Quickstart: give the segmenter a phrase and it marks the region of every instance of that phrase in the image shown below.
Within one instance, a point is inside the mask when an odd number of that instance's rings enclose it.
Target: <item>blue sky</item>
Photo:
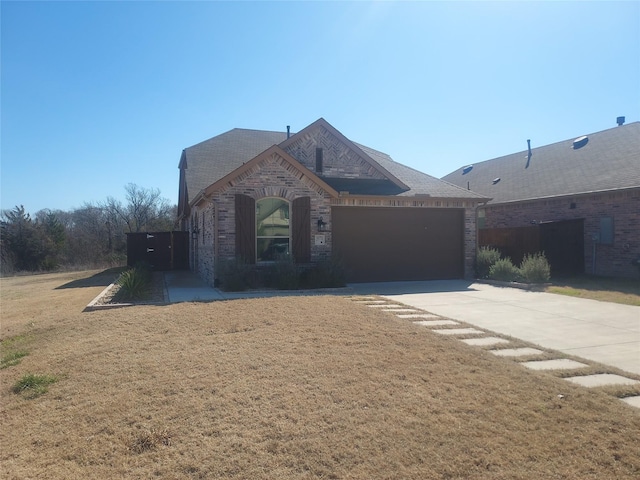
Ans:
[[[296,132],[322,116],[350,139],[389,154],[397,161],[439,178],[464,165],[524,150],[528,138],[535,147],[614,127],[617,116],[626,116],[627,123],[640,120],[640,2],[78,2],[1,2],[1,207],[5,210],[22,203],[32,213],[44,208],[67,210],[111,196],[122,199],[127,182],[158,189],[172,202],[177,202],[178,164],[182,149],[236,127]]]

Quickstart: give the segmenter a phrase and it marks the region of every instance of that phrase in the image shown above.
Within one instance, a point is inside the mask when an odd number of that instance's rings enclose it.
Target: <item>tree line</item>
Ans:
[[[21,205],[9,210],[3,210],[0,215],[0,267],[2,274],[10,274],[21,271],[49,271],[61,268],[96,268],[126,264],[126,232],[167,231],[176,229],[177,207],[161,196],[159,189],[146,188],[130,183],[125,186],[125,203],[110,196],[103,202],[85,203],[80,207],[69,211],[45,209],[39,211],[32,217]]]

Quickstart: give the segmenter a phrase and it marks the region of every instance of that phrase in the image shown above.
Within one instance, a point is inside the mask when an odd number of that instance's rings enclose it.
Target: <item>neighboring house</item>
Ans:
[[[640,258],[640,122],[636,122],[603,131],[467,166],[445,176],[443,180],[493,198],[488,204],[478,208],[479,244],[494,244],[506,251],[522,252],[536,247],[549,257],[553,273],[564,274],[586,273],[609,276],[638,277],[638,268],[632,264]],[[625,122],[622,116],[618,124]]]
[[[215,282],[217,261],[241,257],[251,264],[268,264],[282,254],[290,254],[297,264],[314,264],[338,255],[350,281],[416,280],[472,277],[476,248],[475,207],[488,199],[476,193],[452,185],[395,162],[387,155],[351,141],[322,118],[297,133],[234,129],[184,150],[181,157],[178,214],[182,229],[191,232],[190,267],[211,284]]]

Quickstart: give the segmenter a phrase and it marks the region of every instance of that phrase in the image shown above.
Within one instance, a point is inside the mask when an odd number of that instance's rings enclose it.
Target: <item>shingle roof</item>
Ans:
[[[181,161],[181,169],[186,161],[185,178],[189,203],[204,189],[238,168],[272,146],[278,145],[287,140],[287,133],[235,128],[222,134],[185,149]],[[369,182],[358,179],[334,179],[321,177],[338,191],[348,191],[352,194],[371,195],[400,195],[404,196],[423,195],[440,198],[453,198],[484,199],[482,195],[451,184],[398,163],[388,155],[365,146],[352,142],[381,167],[409,187],[408,191],[403,191],[390,180]]]
[[[375,161],[404,183],[410,187],[411,190],[398,194],[402,196],[429,195],[432,197],[445,198],[454,198],[487,199],[484,195],[462,188],[399,163],[393,160],[389,155],[359,144],[356,144]]]
[[[185,149],[183,157],[186,161],[187,167],[185,171],[186,181],[189,197],[189,202],[202,190],[222,178],[270,147],[280,143],[286,139],[286,133],[235,128],[229,131]]]
[[[621,126],[588,135],[588,142],[580,148],[573,149],[573,141],[582,136],[560,142],[532,149],[532,155],[527,168],[527,150],[502,157],[474,164],[472,169],[465,174],[463,167],[443,177],[445,181],[473,190],[494,199],[489,203],[502,203],[539,198],[544,198],[594,192],[640,187],[640,121]],[[499,178],[499,183],[492,183]]]

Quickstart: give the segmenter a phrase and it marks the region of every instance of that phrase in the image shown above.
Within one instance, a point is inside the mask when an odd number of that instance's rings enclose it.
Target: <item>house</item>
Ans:
[[[459,278],[472,277],[476,246],[476,206],[487,199],[477,193],[452,185],[396,162],[388,155],[353,142],[322,118],[297,133],[234,129],[183,150],[179,165],[180,173],[178,213],[181,229],[191,232],[190,266],[212,285],[216,279],[216,265],[220,260],[241,257],[255,266],[267,265],[282,254],[290,254],[297,264],[310,265],[338,255],[345,268],[348,281],[379,281]]]
[[[620,117],[617,127],[544,146],[463,167],[445,176],[443,180],[492,198],[490,202],[478,209],[479,245],[494,245],[519,257],[531,250],[545,251],[552,268],[552,274],[577,274],[584,273],[608,276],[638,277],[638,268],[632,264],[640,258],[640,122],[624,124],[624,117]]]

